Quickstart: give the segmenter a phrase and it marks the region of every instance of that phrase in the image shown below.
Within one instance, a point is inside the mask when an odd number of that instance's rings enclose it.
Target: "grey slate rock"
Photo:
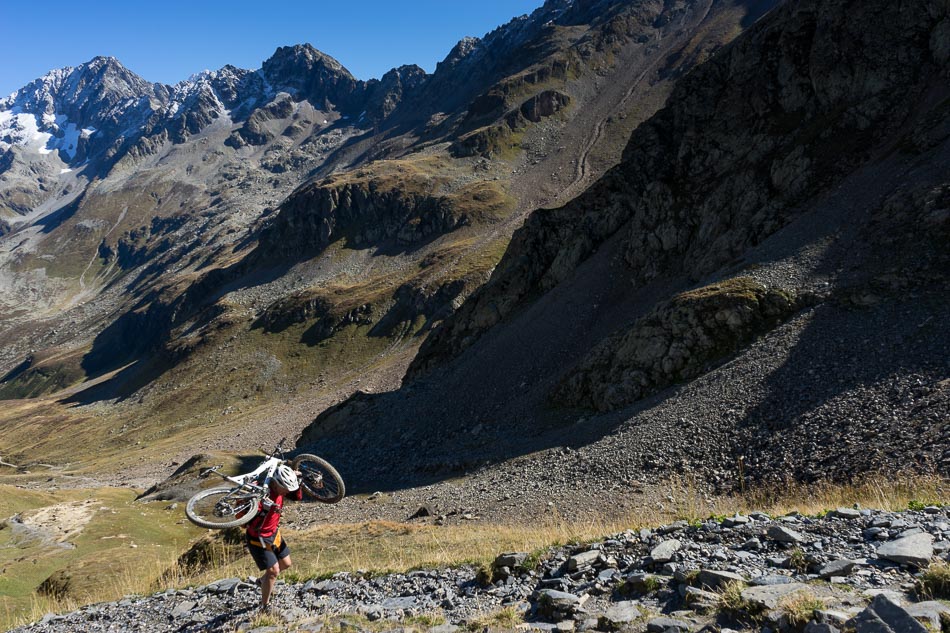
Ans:
[[[927,533],[919,533],[885,543],[878,548],[877,553],[879,558],[903,564],[913,565],[917,567],[926,567],[933,556],[933,536]]]
[[[828,513],[828,516],[836,518],[849,519],[857,519],[861,517],[861,511],[853,508],[838,508]]]
[[[172,611],[171,614],[174,618],[183,617],[189,615],[195,608],[197,606],[197,602],[193,601],[184,601],[176,606]]]
[[[624,601],[618,602],[609,607],[605,613],[598,618],[598,625],[601,630],[617,630],[639,618],[642,613],[636,603],[632,601]]]
[[[789,528],[779,525],[773,525],[768,528],[767,533],[768,537],[777,542],[796,544],[800,543],[804,541],[804,537],[798,532]]]
[[[914,603],[909,605],[905,608],[908,613],[917,620],[929,626],[932,630],[937,631],[941,630],[941,614],[946,614],[945,617],[950,617],[950,606],[938,601],[925,601],[927,602]]]
[[[839,629],[844,627],[846,623],[854,614],[832,609],[822,609],[815,612],[815,620],[820,623],[827,623]]]
[[[752,520],[748,517],[737,514],[732,517],[728,517],[722,521],[722,526],[731,528],[747,524]]]
[[[737,574],[726,571],[704,569],[699,572],[697,579],[698,583],[702,586],[711,589],[716,589],[733,582],[738,582],[745,583],[745,578]]]
[[[848,621],[847,626],[854,629],[858,633],[927,633],[927,629],[904,609],[896,603],[892,601],[882,594],[875,597],[869,606],[855,617]]]
[[[715,609],[719,601],[719,595],[717,594],[690,586],[683,586],[682,594],[684,599],[684,602],[697,612],[707,612]]]
[[[512,568],[521,566],[524,562],[529,554],[517,552],[515,553],[504,553],[495,558],[493,565],[496,568],[507,567]]]
[[[808,584],[794,582],[789,584],[756,586],[749,587],[741,591],[741,597],[756,606],[768,609],[775,609],[778,605],[782,598],[794,593],[805,590],[809,588]]]
[[[570,613],[575,611],[579,607],[581,602],[579,596],[566,592],[549,589],[542,589],[536,592],[536,599],[542,612],[548,614],[557,613]]]
[[[588,551],[573,555],[568,560],[568,569],[574,571],[592,565],[596,562],[600,555],[600,551],[595,550]]]
[[[682,546],[681,542],[676,539],[671,539],[664,541],[650,551],[650,558],[656,563],[665,563],[672,560],[673,556]]]
[[[808,623],[804,629],[804,633],[838,633],[839,629],[827,623],[819,623],[813,620]]]
[[[458,626],[446,623],[446,624],[439,625],[428,628],[429,633],[455,633],[460,630],[460,627]]]
[[[826,579],[837,576],[846,576],[851,574],[856,565],[855,561],[844,559],[832,561],[827,563],[820,568],[819,573],[819,577]]]
[[[239,578],[227,578],[208,585],[207,590],[212,593],[232,593],[244,582]]]
[[[619,577],[620,573],[618,570],[611,568],[602,571],[597,575],[597,580],[602,583],[607,583],[612,581],[615,577]]]
[[[692,628],[689,623],[676,619],[665,617],[658,617],[652,619],[647,622],[647,629],[648,633],[688,633]]]
[[[330,592],[336,590],[340,590],[344,588],[345,584],[339,581],[329,580],[324,580],[314,584],[310,589],[314,591],[324,593]]]

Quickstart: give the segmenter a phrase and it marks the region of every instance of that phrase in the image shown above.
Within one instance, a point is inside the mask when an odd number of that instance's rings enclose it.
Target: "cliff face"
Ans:
[[[552,400],[560,405],[606,411],[616,410],[655,393],[673,384],[687,381],[696,377],[788,318],[805,303],[790,293],[777,289],[769,289],[747,278],[739,278],[677,295],[637,321],[631,328],[609,337],[597,345],[554,391]]]
[[[630,280],[635,287],[657,278],[685,273],[694,278],[709,273],[777,231],[800,212],[800,204],[879,152],[882,143],[907,125],[914,126],[934,103],[932,94],[944,85],[948,54],[947,7],[925,2],[898,5],[880,2],[850,12],[848,2],[796,2],[778,9],[745,37],[680,81],[665,108],[635,131],[620,163],[584,194],[562,208],[537,210],[517,233],[489,283],[427,341],[406,377],[412,380],[467,348],[487,330],[536,297],[561,283],[608,238],[619,234]],[[946,128],[925,123],[917,126],[946,138]],[[928,115],[945,122],[945,107]]]
[[[403,247],[453,230],[468,222],[467,216],[455,209],[451,199],[431,192],[411,191],[412,182],[403,183],[407,188],[378,189],[371,182],[344,183],[338,186],[313,185],[292,196],[283,206],[274,220],[261,234],[259,250],[269,256],[290,259],[306,254],[315,255],[338,238],[346,236],[351,247],[365,247],[393,239]]]

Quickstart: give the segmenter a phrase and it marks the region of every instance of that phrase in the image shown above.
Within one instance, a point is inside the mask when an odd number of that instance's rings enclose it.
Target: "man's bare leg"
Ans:
[[[280,561],[266,570],[260,581],[262,598],[261,603],[262,608],[268,607],[270,596],[281,568]]]

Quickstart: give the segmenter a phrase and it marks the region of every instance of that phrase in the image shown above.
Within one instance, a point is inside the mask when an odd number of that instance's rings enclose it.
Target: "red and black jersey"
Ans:
[[[256,537],[269,538],[277,532],[280,519],[280,511],[283,507],[285,496],[277,494],[272,488],[269,492],[269,497],[274,504],[267,509],[260,508],[259,513],[247,526],[247,532],[249,536]],[[290,493],[285,497],[297,501],[302,501],[302,489],[299,488],[295,491]]]

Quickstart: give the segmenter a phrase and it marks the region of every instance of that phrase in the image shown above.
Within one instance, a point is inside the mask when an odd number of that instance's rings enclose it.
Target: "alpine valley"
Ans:
[[[0,489],[27,496],[7,513],[84,503],[134,489],[136,509],[185,500],[196,490],[198,469],[219,462],[245,467],[256,449],[288,436],[296,449],[325,457],[341,471],[350,496],[338,505],[302,508],[297,529],[319,522],[404,521],[417,508],[439,525],[533,523],[559,512],[614,520],[641,511],[685,515],[676,498],[717,499],[727,494],[927,480],[945,494],[950,455],[950,8],[945,0],[551,0],[485,35],[460,41],[432,73],[404,65],[366,82],[308,43],[280,48],[255,71],[226,66],[172,85],[151,83],[107,57],[51,71],[0,102]],[[47,541],[20,589],[80,600],[88,599],[102,545],[66,556]],[[22,521],[0,531],[0,581],[19,564],[1,551],[22,542]],[[153,541],[178,555],[198,536]]]

